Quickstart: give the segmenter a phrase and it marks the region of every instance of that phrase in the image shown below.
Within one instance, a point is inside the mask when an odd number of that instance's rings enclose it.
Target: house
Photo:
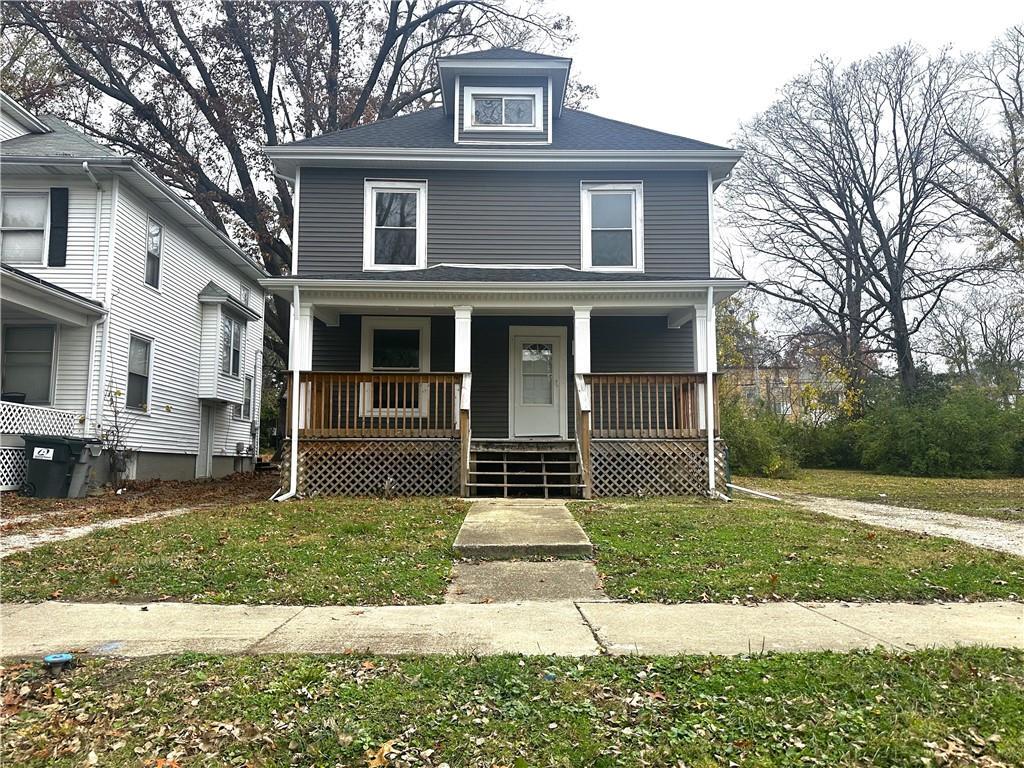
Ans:
[[[820,420],[837,412],[845,398],[845,386],[838,377],[811,361],[801,365],[782,362],[757,366],[730,367],[722,371],[723,384],[737,391],[749,405],[763,405],[785,420],[793,423]]]
[[[0,98],[0,169],[2,173],[2,239],[0,243],[2,398],[0,405],[0,489],[18,488],[24,480],[25,465],[20,434],[109,437],[115,422],[124,427],[128,477],[188,479],[216,476],[251,467],[257,450],[264,293],[258,282],[266,273],[177,194],[137,161],[115,154],[53,117],[35,117],[5,95]]]
[[[742,281],[712,277],[713,194],[741,156],[737,151],[588,114],[564,105],[571,60],[512,49],[497,49],[444,57],[437,64],[443,106],[265,149],[279,174],[293,180],[296,200],[291,275],[263,280],[264,287],[292,303],[290,431],[282,494],[451,493],[474,495],[590,495],[713,493],[723,485],[723,446],[717,434],[715,305],[745,285]]]

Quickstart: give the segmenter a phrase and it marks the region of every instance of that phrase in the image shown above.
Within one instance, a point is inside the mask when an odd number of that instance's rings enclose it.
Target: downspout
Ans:
[[[103,324],[100,354],[100,365],[97,385],[96,408],[96,425],[100,427],[104,418],[104,388],[106,380],[106,376],[110,329],[112,314],[113,273],[115,264],[115,240],[117,213],[119,202],[119,178],[115,176],[112,183],[111,206],[108,228],[107,270],[103,304],[107,311]]]
[[[98,298],[98,280],[99,258],[101,244],[100,231],[101,226],[103,189],[87,163],[85,160],[82,164],[82,169],[96,187],[96,193],[94,213],[94,234],[92,267],[91,290],[90,298],[94,301]],[[94,401],[92,391],[95,384],[96,362],[94,356],[96,348],[97,330],[100,320],[98,319],[91,324],[89,354],[90,364],[88,368],[86,387],[85,422],[82,433],[87,435],[90,430],[90,424],[95,424],[94,411]]]
[[[293,289],[290,336],[289,345],[292,381],[289,402],[291,413],[290,440],[290,479],[289,490],[280,496],[276,494],[270,498],[275,501],[282,501],[295,497],[297,493],[297,478],[299,419],[300,381],[300,351],[296,348],[299,337],[298,331],[300,291],[297,283]]]
[[[713,289],[710,285],[707,289],[706,308],[705,338],[706,360],[705,364],[706,370],[705,397],[707,436],[708,470],[709,493],[713,498],[717,495],[716,491],[714,439],[715,426],[714,419],[714,387],[712,368],[715,335]]]

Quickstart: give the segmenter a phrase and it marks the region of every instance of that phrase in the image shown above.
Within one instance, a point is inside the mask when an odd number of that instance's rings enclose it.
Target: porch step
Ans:
[[[469,477],[467,485],[471,495],[491,494],[498,489],[503,497],[513,496],[542,497],[578,495],[583,487],[575,442],[570,440],[473,440],[470,447]]]

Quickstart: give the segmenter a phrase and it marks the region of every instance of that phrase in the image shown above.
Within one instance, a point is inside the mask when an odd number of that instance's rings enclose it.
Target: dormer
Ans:
[[[530,145],[551,143],[557,118],[561,115],[571,63],[571,59],[508,48],[496,48],[440,58],[437,63],[445,114],[453,119],[454,142],[458,144]]]

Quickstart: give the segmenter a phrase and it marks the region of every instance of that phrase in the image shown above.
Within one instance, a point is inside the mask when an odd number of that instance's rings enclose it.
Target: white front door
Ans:
[[[215,420],[215,411],[214,407],[203,402],[200,406],[200,428],[199,445],[196,463],[196,479],[210,478],[212,474],[212,458],[213,436]]]
[[[565,381],[566,371],[565,348],[565,329],[550,327],[513,327],[510,331],[510,425],[511,437],[564,437],[566,433],[565,404]]]

